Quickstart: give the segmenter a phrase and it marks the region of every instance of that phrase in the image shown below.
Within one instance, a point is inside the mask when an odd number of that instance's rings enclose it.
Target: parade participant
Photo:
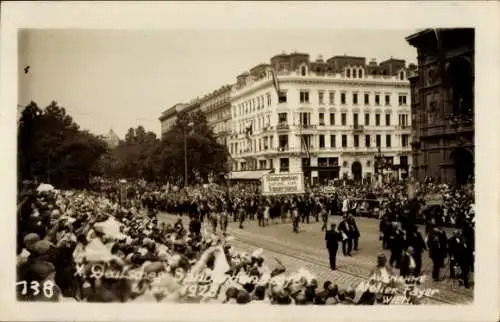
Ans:
[[[403,251],[406,247],[405,232],[403,231],[398,223],[394,222],[393,225],[393,229],[394,233],[390,237],[389,247],[391,253],[389,262],[390,266],[395,268],[399,268],[399,265]]]
[[[293,228],[293,232],[295,233],[299,233],[299,223],[300,219],[299,210],[296,204],[295,204],[293,205],[292,206],[292,212]]]
[[[269,225],[270,213],[270,209],[271,209],[270,205],[270,201],[268,200],[266,200],[263,212],[263,226],[267,226]]]
[[[256,206],[256,210],[257,216],[258,224],[260,227],[264,227],[265,226],[264,219],[264,207],[260,201]]]
[[[438,228],[434,228],[430,234],[428,243],[429,255],[433,263],[432,275],[433,281],[440,281],[440,271],[444,266],[444,261],[446,257],[447,249],[447,243],[446,236],[443,231]]]
[[[352,246],[351,232],[347,214],[343,214],[343,219],[339,224],[338,229],[341,234],[342,238],[342,245],[343,255],[346,256],[351,256]]]
[[[387,249],[389,248],[389,244],[390,238],[392,231],[392,225],[388,220],[387,215],[384,214],[380,220],[379,225],[379,233],[380,237],[379,238],[382,242],[382,247],[383,249]]]
[[[358,246],[360,235],[360,233],[355,220],[354,216],[351,213],[348,217],[348,220],[349,230],[351,233],[350,237],[352,241],[353,249],[353,250],[358,251]]]
[[[336,225],[335,224],[331,224],[331,226],[330,230],[326,231],[325,235],[326,247],[328,251],[329,255],[329,259],[330,265],[331,270],[336,270],[336,257],[338,249],[338,244],[341,240],[342,238],[340,234],[336,229]]]
[[[326,231],[327,229],[328,217],[328,213],[326,207],[322,205],[321,208],[320,212],[322,223],[321,231]]]
[[[220,222],[220,228],[224,235],[226,235],[227,231],[228,222],[229,220],[227,210],[227,205],[224,205],[221,210],[222,210],[220,214],[219,220]]]
[[[242,229],[244,228],[243,225],[245,217],[245,209],[243,205],[243,204],[239,203],[237,208],[238,214],[239,228]]]
[[[417,225],[412,225],[408,234],[408,245],[411,245],[413,249],[412,255],[415,262],[415,267],[413,271],[415,277],[419,277],[421,273],[422,263],[422,253],[427,250],[426,244],[422,235],[418,230]]]

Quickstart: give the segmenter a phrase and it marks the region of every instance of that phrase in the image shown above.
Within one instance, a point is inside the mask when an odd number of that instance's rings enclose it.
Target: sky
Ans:
[[[163,111],[179,102],[184,102],[209,93],[223,85],[234,83],[237,75],[261,63],[267,63],[275,54],[297,52],[309,53],[312,61],[322,55],[325,60],[336,55],[364,56],[368,60],[375,58],[378,62],[393,57],[416,63],[416,50],[405,41],[405,37],[415,32],[415,30],[275,30],[200,30],[140,30],[26,29],[19,33],[19,104],[23,106],[33,100],[42,108],[54,100],[64,107],[79,125],[95,134],[105,134],[112,128],[122,139],[130,127],[141,126],[160,134],[160,123],[158,118]],[[26,65],[31,66],[27,75],[22,70]]]

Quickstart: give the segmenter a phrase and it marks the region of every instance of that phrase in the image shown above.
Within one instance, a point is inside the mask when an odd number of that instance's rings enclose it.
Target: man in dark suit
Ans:
[[[351,234],[348,238],[352,239],[353,249],[356,251],[358,251],[358,244],[360,236],[360,233],[355,220],[354,216],[351,213],[348,217],[348,223],[350,227]]]
[[[326,247],[328,251],[329,255],[330,267],[333,270],[337,269],[336,268],[336,258],[338,247],[338,243],[341,239],[340,233],[336,230],[336,226],[335,224],[331,224],[331,229],[326,231],[325,235]]]
[[[432,232],[429,235],[428,247],[429,251],[429,255],[433,263],[432,277],[434,281],[440,281],[440,271],[444,266],[444,262],[447,252],[447,239],[445,233],[438,228],[434,228]]]
[[[350,229],[350,226],[348,220],[347,215],[343,215],[343,220],[339,223],[338,230],[341,234],[342,240],[342,248],[344,256],[351,256],[352,246],[352,240],[350,237],[352,233]]]
[[[408,238],[408,243],[413,249],[413,258],[415,262],[415,267],[413,272],[415,277],[420,276],[422,264],[422,253],[427,249],[426,244],[422,235],[418,230],[418,227],[415,225],[411,225]]]

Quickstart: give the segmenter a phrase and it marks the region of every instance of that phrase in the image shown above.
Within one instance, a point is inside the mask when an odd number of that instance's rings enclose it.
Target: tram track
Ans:
[[[302,249],[290,244],[285,244],[274,237],[266,236],[255,236],[254,234],[239,230],[233,227],[228,227],[228,233],[236,238],[232,243],[240,244],[246,250],[258,248],[262,248],[263,250],[273,254],[277,257],[286,257],[296,262],[302,262],[306,266],[321,270],[325,276],[332,272],[326,260],[318,252],[311,249]],[[439,288],[437,295],[425,297],[427,304],[466,304],[471,302],[471,297],[467,294],[450,290]],[[351,278],[357,280],[358,282],[367,280],[369,276],[369,270],[353,263],[338,264],[335,273],[345,279]],[[355,257],[346,260],[355,261]],[[166,216],[172,219],[176,217]]]

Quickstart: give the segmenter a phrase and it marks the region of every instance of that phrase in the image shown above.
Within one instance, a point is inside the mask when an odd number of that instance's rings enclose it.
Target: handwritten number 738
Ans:
[[[29,282],[23,281],[16,282],[16,288],[21,286],[21,295],[25,295],[29,294],[33,296],[38,296],[41,292],[45,298],[52,298],[54,294],[54,287],[55,285],[53,281],[48,280],[41,283],[38,281],[33,281]]]

